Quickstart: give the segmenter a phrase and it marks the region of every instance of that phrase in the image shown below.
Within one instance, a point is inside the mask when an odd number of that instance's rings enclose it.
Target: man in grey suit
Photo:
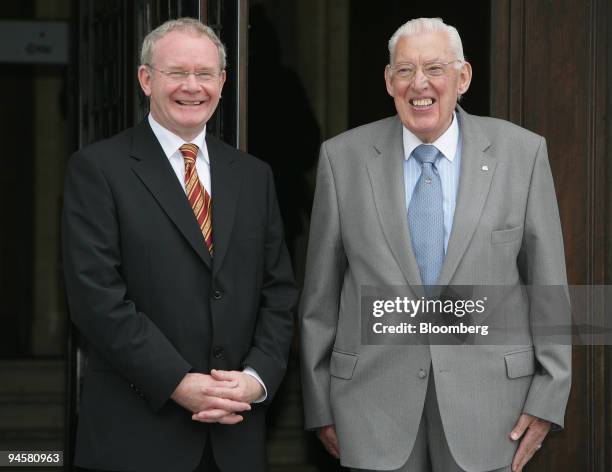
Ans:
[[[571,346],[543,343],[530,332],[529,325],[540,320],[562,324],[566,315],[533,302],[521,286],[566,286],[563,244],[555,193],[544,138],[505,121],[470,115],[456,104],[470,85],[472,70],[464,58],[458,31],[437,19],[415,19],[401,26],[389,41],[390,63],[385,70],[386,86],[399,114],[341,134],[321,146],[308,252],[306,277],[300,309],[302,372],[306,428],[316,430],[326,449],[346,466],[357,469],[448,472],[520,471],[541,445],[550,428],[562,428],[571,381]],[[363,287],[406,286],[418,295],[420,286],[503,286],[510,296],[501,304],[518,321],[520,343],[489,345],[365,345],[361,336],[361,297]]]

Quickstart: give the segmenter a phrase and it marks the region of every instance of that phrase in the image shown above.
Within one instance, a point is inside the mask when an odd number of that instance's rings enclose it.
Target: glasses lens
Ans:
[[[445,65],[441,63],[432,63],[424,66],[423,69],[425,74],[430,77],[437,77],[443,75],[445,71]]]

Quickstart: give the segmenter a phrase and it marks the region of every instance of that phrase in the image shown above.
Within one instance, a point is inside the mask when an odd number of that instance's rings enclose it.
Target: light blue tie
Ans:
[[[443,198],[441,181],[434,163],[440,151],[434,146],[421,144],[411,153],[421,164],[421,174],[413,192],[408,209],[408,221],[413,249],[419,268],[423,285],[428,286],[436,285],[441,271],[444,259],[444,229]],[[426,289],[426,294],[431,291]]]

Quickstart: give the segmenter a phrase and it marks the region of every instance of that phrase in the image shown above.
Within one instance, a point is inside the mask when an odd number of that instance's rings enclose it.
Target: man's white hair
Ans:
[[[167,34],[173,31],[180,31],[208,37],[218,49],[220,71],[223,71],[226,66],[226,51],[223,44],[213,30],[208,26],[193,18],[185,17],[167,21],[147,34],[143,41],[141,52],[141,65],[150,64],[152,61],[153,49],[158,40],[159,40]]]
[[[443,32],[447,34],[451,51],[457,60],[462,61],[455,66],[460,68],[462,63],[465,61],[463,51],[462,42],[457,30],[452,26],[445,24],[441,18],[416,18],[405,23],[397,29],[388,42],[388,47],[390,56],[389,63],[393,66],[396,45],[400,38],[406,36],[412,36],[425,33],[438,32]]]

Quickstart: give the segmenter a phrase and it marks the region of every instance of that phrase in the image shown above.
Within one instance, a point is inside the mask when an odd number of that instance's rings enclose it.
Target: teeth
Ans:
[[[201,101],[178,101],[180,104],[185,105],[198,105],[202,103]]]
[[[414,106],[427,106],[432,104],[433,102],[434,101],[430,98],[425,98],[427,99],[415,99],[412,101]]]

